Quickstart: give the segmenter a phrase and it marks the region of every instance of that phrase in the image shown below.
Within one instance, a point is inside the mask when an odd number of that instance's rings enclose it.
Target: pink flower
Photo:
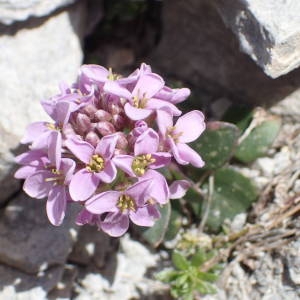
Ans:
[[[84,168],[81,168],[73,177],[70,183],[70,192],[71,196],[74,201],[83,201],[90,197],[96,190],[100,182],[111,183],[116,177],[117,171],[115,165],[111,159],[114,153],[115,147],[118,139],[118,135],[114,134],[112,135],[108,135],[102,138],[96,147],[96,148],[90,144],[81,140],[72,138],[65,141],[66,146],[80,161],[84,163]]]
[[[25,180],[23,188],[26,193],[30,196],[34,198],[40,199],[48,197],[46,205],[46,209],[47,213],[49,219],[52,224],[57,226],[61,224],[64,218],[66,209],[66,205],[68,201],[71,201],[68,190],[68,185],[70,181],[75,168],[75,163],[73,160],[66,158],[62,158],[59,170],[54,167],[50,163],[45,165],[44,169],[40,169],[33,173],[30,173]]]
[[[157,121],[159,128],[160,132],[165,139],[167,145],[173,153],[174,157],[179,164],[185,165],[190,163],[196,167],[203,167],[204,163],[199,154],[187,145],[185,144],[196,140],[200,136],[205,129],[204,117],[202,113],[199,111],[194,110],[178,118],[178,119],[174,126],[171,114],[165,110],[161,110],[157,112]]]
[[[128,155],[119,155],[114,157],[114,163],[121,169],[128,174],[133,177],[138,176],[143,176],[148,168],[154,169],[161,168],[169,164],[171,160],[171,154],[166,152],[159,152],[159,136],[153,129],[149,128],[141,134],[136,140],[134,147],[134,156]]]
[[[102,230],[112,236],[117,237],[122,235],[129,229],[129,219],[135,224],[141,226],[153,226],[156,219],[160,217],[158,209],[151,202],[151,197],[149,196],[150,190],[153,188],[151,184],[151,179],[147,179],[136,183],[120,193],[120,191],[108,191],[94,196],[85,202],[85,206],[88,211],[93,214],[102,214],[107,213],[101,223]]]

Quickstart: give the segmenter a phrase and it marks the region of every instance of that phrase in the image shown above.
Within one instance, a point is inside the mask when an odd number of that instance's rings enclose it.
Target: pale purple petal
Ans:
[[[205,164],[199,154],[190,147],[188,145],[179,143],[179,144],[176,145],[178,150],[179,156],[182,160],[192,164],[194,166],[200,168],[204,166]]]
[[[61,127],[68,122],[70,117],[71,113],[75,111],[79,106],[73,102],[61,101],[57,103],[55,107],[55,119],[54,119]]]
[[[115,95],[119,97],[127,99],[131,99],[132,97],[131,93],[125,88],[121,86],[120,85],[117,81],[113,81],[109,80],[107,81],[106,81],[103,88],[104,92]]]
[[[44,151],[40,150],[32,150],[25,152],[15,157],[15,162],[22,165],[28,165],[26,164],[34,165],[36,166],[41,165],[42,161],[41,159],[46,157],[46,153]]]
[[[61,225],[62,222],[65,216],[66,206],[67,201],[66,200],[66,191],[64,186],[60,185],[56,186],[53,186],[49,193],[48,198],[46,205],[46,210],[49,221],[54,225],[57,226]]]
[[[132,177],[136,177],[136,176],[132,170],[132,165],[134,158],[133,156],[125,155],[118,155],[113,158],[113,160],[114,164],[119,168],[130,176]]]
[[[96,195],[86,201],[85,206],[86,209],[90,212],[94,214],[101,214],[107,212],[114,212],[118,210],[117,205],[117,203],[121,193],[117,191],[108,191]]]
[[[143,154],[149,154],[154,153],[157,151],[159,144],[159,137],[158,135],[153,129],[149,128],[142,134],[138,137],[135,143],[134,148],[134,152],[135,156],[137,156]]]
[[[113,162],[111,161],[107,161],[104,168],[101,172],[95,173],[95,177],[96,176],[102,181],[106,183],[110,183],[115,179],[117,174],[117,170]]]
[[[175,125],[176,131],[176,132],[180,132],[181,134],[179,138],[180,143],[188,143],[193,141],[197,139],[205,129],[204,116],[202,112],[194,110],[194,111],[189,112],[184,115],[178,119]]]
[[[156,171],[152,170],[148,170],[145,174],[141,179],[142,180],[147,179],[151,179],[152,183],[152,184],[151,188],[147,191],[147,196],[150,198],[154,198],[157,202],[161,204],[165,204],[168,202],[169,196],[169,188],[166,180],[164,176],[160,173]]]
[[[89,163],[91,157],[94,153],[95,150],[93,146],[90,144],[84,141],[74,138],[69,137],[65,142],[65,146],[79,159],[83,162],[87,164]]]
[[[171,184],[169,188],[170,194],[170,199],[179,199],[183,197],[186,193],[186,191],[190,188],[191,184],[191,183],[186,180],[176,180]]]
[[[56,132],[55,130],[49,129],[45,131],[38,137],[32,142],[31,149],[34,150],[42,150],[46,152],[48,149],[48,140],[50,135],[54,132]]]
[[[136,85],[132,93],[133,96],[137,96],[138,98],[142,98],[144,97],[148,99],[150,98],[163,88],[163,87],[165,83],[163,79],[158,75],[153,73],[145,73],[141,75],[141,76],[138,80]]]
[[[41,169],[35,166],[34,166],[26,165],[28,166],[23,166],[16,171],[14,175],[15,178],[18,179],[25,179],[39,170],[41,170]]]
[[[171,160],[172,155],[170,153],[164,152],[157,152],[152,154],[152,158],[156,159],[154,160],[156,161],[149,166],[149,167],[153,169],[161,168],[169,164]]]
[[[109,135],[102,137],[95,150],[96,155],[97,154],[100,154],[105,160],[109,159],[113,156],[114,152],[118,139],[118,134],[111,134],[113,135]]]
[[[187,161],[185,156],[181,156],[183,155],[180,153],[178,148],[177,147],[177,143],[176,145],[172,138],[167,138],[167,141],[170,147],[175,159],[179,164],[183,165],[187,165],[189,162]]]
[[[37,171],[37,172],[33,174],[26,178],[25,183],[24,181],[23,189],[30,197],[34,198],[41,199],[45,197],[49,194],[49,192],[53,185],[53,182],[49,181],[51,182],[46,181],[47,178],[49,178],[53,177],[53,174],[47,171]]]
[[[158,110],[157,113],[157,123],[160,133],[164,136],[166,136],[168,128],[171,128],[173,125],[173,120],[172,116],[168,111],[162,110]]]
[[[72,159],[64,158],[63,158],[61,162],[61,170],[63,173],[65,177],[64,183],[67,184],[69,184],[75,170],[76,165],[74,161]]]
[[[159,99],[155,99],[151,98],[147,103],[147,107],[148,109],[157,110],[165,109],[166,110],[173,116],[180,116],[182,112],[174,105],[171,103]]]
[[[88,65],[83,65],[80,70],[82,75],[83,75],[96,82],[104,82],[108,80],[109,71],[105,68],[101,66],[97,65],[90,64]]]
[[[149,117],[153,110],[149,109],[145,109],[137,108],[133,106],[129,103],[126,103],[124,107],[125,112],[128,117],[132,120],[136,121],[145,119],[148,117]]]
[[[21,143],[25,144],[33,142],[36,139],[41,136],[44,132],[49,130],[48,126],[46,125],[50,123],[44,122],[34,122],[27,126],[24,136],[21,140]]]
[[[182,102],[187,99],[190,95],[190,89],[186,88],[181,88],[179,89],[173,89],[173,91],[174,95],[172,96],[171,101],[172,103],[177,104]]]
[[[148,194],[148,190],[153,186],[151,185],[152,179],[150,178],[145,178],[147,179],[143,179],[138,182],[134,184],[125,191],[125,194],[130,196],[134,199],[138,206],[143,206],[145,202],[146,199],[145,198]]]
[[[95,218],[99,218],[100,217],[91,213],[85,209],[84,209],[80,211],[80,212],[77,216],[75,223],[78,225],[83,225],[87,224],[94,225],[94,222]]]
[[[119,212],[115,212],[117,213],[108,213],[104,220],[104,221],[101,222],[101,229],[105,232],[111,236],[116,237],[117,237],[121,236],[126,233],[129,227],[129,218],[127,214],[123,214]]]
[[[100,179],[91,172],[90,172],[85,169],[82,169],[73,175],[69,186],[69,190],[71,198],[75,201],[83,201],[89,198],[96,190],[100,182]]]
[[[160,214],[156,207],[155,207],[152,205],[147,205],[144,207],[139,208],[134,212],[135,211],[130,211],[129,213],[129,217],[131,221],[135,224],[139,226],[144,226],[149,227],[153,226],[155,222],[160,216]]]
[[[53,131],[49,134],[48,139],[48,156],[50,161],[52,165],[56,167],[56,169],[60,169],[61,158],[62,142],[62,137],[60,132],[56,131]]]

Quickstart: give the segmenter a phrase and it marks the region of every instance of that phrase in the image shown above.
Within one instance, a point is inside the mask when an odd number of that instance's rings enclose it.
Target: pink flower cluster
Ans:
[[[25,180],[23,190],[33,198],[47,198],[46,211],[52,225],[60,225],[63,221],[68,204],[75,201],[83,206],[75,222],[80,225],[87,224],[96,225],[111,236],[120,236],[128,230],[130,221],[139,226],[153,226],[156,220],[160,217],[159,206],[166,204],[170,199],[182,197],[190,184],[184,180],[177,180],[169,186],[164,176],[156,170],[168,166],[173,157],[180,165],[190,164],[201,168],[204,164],[200,156],[186,144],[198,138],[205,128],[204,117],[200,111],[192,111],[182,116],[176,104],[185,100],[191,92],[186,88],[172,89],[166,86],[164,80],[152,71],[149,65],[143,64],[135,72],[126,77],[122,77],[98,65],[82,65],[77,82],[70,87],[64,84],[60,85],[60,94],[42,102],[42,106],[54,122],[36,122],[29,125],[21,142],[30,145],[30,150],[18,156],[16,160],[21,166],[14,176]],[[173,122],[174,116],[178,121]]]

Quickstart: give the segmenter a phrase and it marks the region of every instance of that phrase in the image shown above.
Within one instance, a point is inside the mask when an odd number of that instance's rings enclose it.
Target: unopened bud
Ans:
[[[65,124],[62,131],[63,131],[64,136],[68,138],[68,137],[75,136],[76,134],[75,130],[74,129],[70,123],[66,123],[68,124]]]
[[[98,110],[97,110],[95,114],[95,118],[96,116],[97,120],[102,121],[110,121],[112,117],[112,115],[106,111],[104,110],[100,110],[102,109]]]
[[[85,132],[90,129],[91,122],[90,121],[89,117],[87,115],[80,113],[79,112],[76,118],[76,123],[79,131],[81,132]]]
[[[104,136],[115,133],[116,131],[112,123],[105,121],[101,121],[103,122],[98,122],[96,128],[101,135]]]
[[[114,155],[126,155],[127,153],[128,152],[122,149],[117,149],[117,147],[114,151]]]
[[[118,114],[122,112],[122,108],[118,105],[114,103],[110,102],[108,105],[108,109],[110,113],[114,115],[114,114]]]
[[[85,138],[86,142],[87,142],[94,146],[95,147],[96,147],[100,140],[99,136],[95,133],[95,132],[92,131],[88,132]]]
[[[128,142],[125,134],[121,132],[118,133],[118,138],[116,146],[116,148],[121,149],[126,149],[128,145]]]
[[[85,106],[84,105],[83,111],[91,118],[93,118],[95,114],[97,111],[97,109],[94,104],[89,104]]]
[[[123,118],[121,115],[117,114],[115,115],[113,115],[113,117],[112,121],[114,125],[117,130],[124,128],[125,122],[124,116]]]

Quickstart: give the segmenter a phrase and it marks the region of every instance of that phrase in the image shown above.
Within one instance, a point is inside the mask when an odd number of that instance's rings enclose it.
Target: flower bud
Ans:
[[[117,114],[113,115],[113,117],[112,122],[117,130],[123,129],[125,124],[125,120],[124,117],[120,116],[122,115]]]
[[[96,120],[103,121],[110,121],[112,117],[110,113],[109,113],[104,110],[100,109],[101,110],[97,110],[95,114],[95,117],[98,119]]]
[[[95,133],[95,132],[92,131],[88,132],[85,138],[85,141],[89,143],[95,147],[96,147],[98,143],[100,140],[99,136]]]
[[[79,112],[76,118],[76,124],[80,132],[85,132],[90,129],[91,123],[89,117],[87,115],[80,113]]]
[[[128,142],[126,136],[123,132],[116,133],[118,134],[118,139],[117,141],[116,148],[121,149],[126,149],[128,145]]]
[[[89,104],[85,106],[84,105],[83,111],[91,118],[93,118],[95,114],[97,111],[97,109],[94,104]]]
[[[116,131],[112,123],[105,121],[101,121],[103,122],[98,122],[96,128],[99,133],[103,136],[104,136],[115,133]]]
[[[110,102],[108,105],[108,106],[109,113],[110,111],[112,115],[121,113],[123,109],[118,105],[115,103]]]
[[[67,123],[63,128],[62,133],[63,131],[64,136],[67,138],[73,136],[77,135],[76,134],[75,130],[74,129],[70,123]]]

